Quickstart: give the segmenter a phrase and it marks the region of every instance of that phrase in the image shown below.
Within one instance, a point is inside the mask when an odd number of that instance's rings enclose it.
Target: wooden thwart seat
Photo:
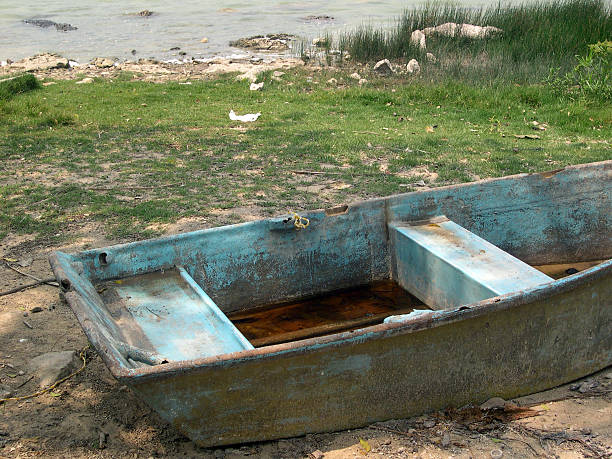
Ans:
[[[127,344],[164,356],[169,361],[187,360],[252,349],[252,345],[235,327],[213,301],[192,278],[182,266],[172,269],[126,278],[119,281],[111,281],[105,285],[105,304],[117,321],[122,323]]]
[[[412,223],[398,222],[389,225],[392,246],[394,277],[400,285],[433,309],[448,309],[536,286],[554,280],[483,239],[444,217],[439,217],[433,220]]]

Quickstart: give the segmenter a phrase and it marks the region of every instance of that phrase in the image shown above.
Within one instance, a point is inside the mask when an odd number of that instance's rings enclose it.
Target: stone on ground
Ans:
[[[378,61],[375,65],[373,69],[376,72],[383,75],[388,75],[392,73],[393,73],[393,68],[392,70],[391,64],[388,59],[385,59]]]
[[[420,30],[416,30],[412,32],[410,40],[412,44],[419,46],[421,50],[426,48],[426,38],[424,33]]]
[[[36,357],[31,360],[29,365],[30,371],[34,374],[38,381],[39,387],[44,388],[67,376],[79,367],[79,361],[75,351],[62,351],[60,352],[52,352],[43,354]]]
[[[407,65],[406,69],[408,73],[412,74],[416,74],[420,72],[420,66],[417,60],[415,59],[411,59]]]

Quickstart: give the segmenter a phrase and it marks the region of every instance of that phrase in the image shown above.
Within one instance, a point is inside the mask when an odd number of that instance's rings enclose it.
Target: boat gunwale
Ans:
[[[347,213],[354,207],[365,205],[375,205],[382,202],[390,208],[394,206],[396,201],[409,195],[447,191],[491,183],[513,180],[530,176],[538,175],[546,179],[569,170],[592,169],[602,166],[609,166],[612,170],[612,159],[597,162],[573,165],[554,170],[539,172],[522,173],[500,177],[489,178],[476,181],[448,185],[427,189],[420,189],[386,196],[351,202],[345,206],[334,206],[330,208],[322,208],[304,212],[305,216],[309,217],[319,214],[325,215],[329,211],[342,207],[346,209],[337,216]],[[288,216],[294,217],[288,213],[279,216],[258,220],[214,227],[182,233],[162,236],[154,238],[90,249],[73,254],[68,254],[61,251],[55,251],[48,255],[52,269],[58,263],[56,254],[60,253],[72,256],[87,257],[94,254],[98,254],[104,250],[113,251],[128,247],[135,248],[161,242],[195,238],[203,234],[230,229],[234,229],[260,222],[268,222],[273,223],[286,221]],[[579,260],[583,262],[592,260]]]
[[[114,376],[122,382],[128,384],[169,377],[189,372],[200,372],[216,367],[239,364],[242,362],[265,358],[274,358],[290,354],[311,352],[330,347],[345,345],[352,342],[385,338],[407,333],[413,333],[501,311],[542,300],[570,291],[612,274],[612,258],[597,265],[575,274],[527,289],[491,298],[450,310],[433,311],[414,318],[399,322],[378,324],[352,331],[341,332],[323,336],[310,338],[210,357],[172,362],[160,365],[132,369],[123,367],[116,358],[102,348],[110,346],[106,338],[96,330],[95,324],[90,319],[79,295],[67,295],[67,299],[86,334]]]

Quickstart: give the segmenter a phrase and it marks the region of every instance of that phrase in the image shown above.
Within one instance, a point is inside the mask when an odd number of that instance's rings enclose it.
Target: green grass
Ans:
[[[17,95],[40,88],[40,84],[34,76],[30,74],[23,74],[21,75],[17,75],[0,78],[0,101],[5,101]]]
[[[33,234],[40,239],[64,239],[88,230],[88,224],[96,224],[110,237],[123,240],[147,237],[163,232],[167,225],[183,218],[205,217],[208,224],[228,224],[243,220],[246,211],[263,216],[336,205],[356,200],[408,191],[422,178],[433,186],[517,173],[555,169],[566,165],[610,159],[612,133],[610,104],[582,101],[564,102],[544,85],[502,85],[485,87],[459,82],[428,83],[410,82],[398,77],[372,79],[362,88],[344,73],[312,72],[297,69],[288,71],[280,83],[266,74],[264,91],[249,91],[248,84],[229,77],[211,81],[193,81],[191,85],[99,80],[86,86],[64,81],[0,102],[0,238],[10,234]],[[258,122],[247,124],[229,121],[230,108],[239,113],[263,113]],[[538,134],[540,140],[518,139],[514,134]],[[549,125],[545,131],[533,131],[533,121]],[[326,83],[332,76],[340,82],[337,86]],[[320,174],[300,174],[295,171],[314,171]]]
[[[569,71],[575,64],[574,56],[586,54],[587,45],[612,38],[612,8],[603,0],[563,0],[514,6],[496,6],[483,9],[471,9],[450,4],[435,3],[405,11],[394,29],[389,31],[368,27],[341,34],[335,45],[358,61],[365,62],[386,58],[394,60],[407,60],[414,58],[425,63],[425,52],[431,52],[438,58],[437,65],[422,65],[424,78],[462,78],[467,80],[529,82],[540,81],[547,76],[551,68],[559,68],[564,72]],[[412,31],[443,24],[447,22],[464,23],[484,26],[489,25],[502,29],[503,33],[484,39],[453,38],[438,36],[427,36],[427,49],[423,50],[409,41]]]

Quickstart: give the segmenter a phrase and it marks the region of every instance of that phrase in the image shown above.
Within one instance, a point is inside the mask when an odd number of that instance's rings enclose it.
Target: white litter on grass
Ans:
[[[254,114],[236,115],[234,111],[232,109],[229,114],[229,116],[230,120],[234,121],[249,122],[253,122],[257,120],[261,114],[260,112]]]
[[[79,67],[80,65],[79,63],[75,61],[69,60],[69,62],[68,63],[70,68],[72,68]]]
[[[259,82],[261,83],[251,83],[250,86],[250,90],[253,91],[261,90],[263,88],[264,82]]]

